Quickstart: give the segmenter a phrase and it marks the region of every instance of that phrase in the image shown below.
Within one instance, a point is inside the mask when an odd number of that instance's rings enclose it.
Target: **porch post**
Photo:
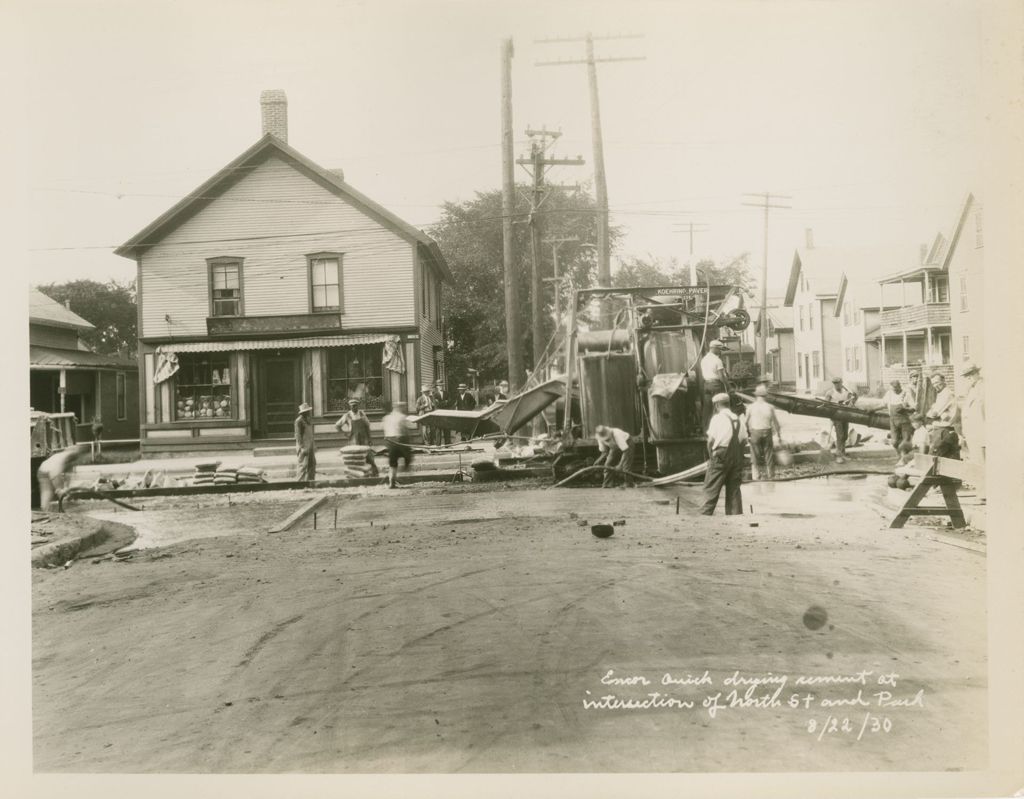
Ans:
[[[59,372],[59,387],[58,391],[59,395],[59,406],[61,414],[65,412],[65,407],[67,383],[66,376],[66,370],[62,368]]]
[[[925,357],[926,363],[930,366],[933,362],[932,330],[930,326],[926,326],[925,331],[926,340],[925,341]]]

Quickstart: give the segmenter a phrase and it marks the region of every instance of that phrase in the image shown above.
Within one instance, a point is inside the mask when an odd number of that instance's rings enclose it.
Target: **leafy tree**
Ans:
[[[460,203],[450,202],[443,205],[441,221],[429,231],[438,243],[453,274],[453,282],[445,285],[443,302],[449,373],[461,378],[469,368],[477,369],[484,380],[507,377],[502,226],[502,201],[500,189],[477,193],[474,199]],[[540,212],[541,238],[578,237],[579,244],[561,244],[558,253],[560,274],[576,288],[591,286],[596,272],[596,253],[593,247],[578,246],[598,241],[594,199],[586,192],[552,188]],[[527,368],[532,368],[532,342],[530,280],[531,268],[530,237],[525,202],[519,199],[513,229],[517,276],[519,322]],[[542,309],[546,342],[554,328],[552,283],[543,283]],[[540,248],[540,271],[544,278],[553,277],[552,247],[543,243]],[[610,232],[613,243],[620,233],[614,227]],[[568,289],[563,288],[562,296],[566,298]]]
[[[95,326],[95,330],[81,333],[81,340],[94,351],[102,354],[135,357],[137,346],[137,321],[136,290],[134,280],[122,284],[113,280],[105,283],[89,280],[78,280],[60,284],[39,285],[38,290],[61,304],[69,303],[72,311]]]
[[[622,258],[619,268],[613,276],[613,286],[620,288],[665,285],[690,285],[689,267],[679,264],[677,259],[673,258],[666,262],[648,254],[647,258],[631,257]],[[719,263],[706,259],[696,262],[698,284],[702,286],[706,280],[712,285],[738,285],[746,297],[753,298],[755,282],[750,270],[749,253],[743,254]]]

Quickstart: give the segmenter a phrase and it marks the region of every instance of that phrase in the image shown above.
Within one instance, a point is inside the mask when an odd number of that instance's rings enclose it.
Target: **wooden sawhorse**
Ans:
[[[954,528],[961,529],[967,526],[957,493],[962,481],[966,480],[976,486],[984,485],[984,470],[978,465],[951,459],[919,454],[915,456],[914,468],[922,476],[905,503],[891,523],[889,528],[902,528],[908,519],[913,516],[948,516]],[[939,488],[945,501],[945,507],[920,507],[920,503],[932,488]]]

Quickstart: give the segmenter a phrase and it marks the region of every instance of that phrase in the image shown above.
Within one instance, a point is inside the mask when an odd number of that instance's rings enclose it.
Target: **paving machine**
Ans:
[[[601,288],[576,290],[570,308],[565,343],[566,385],[578,388],[579,415],[568,415],[563,421],[563,440],[572,442],[572,450],[585,458],[597,453],[595,430],[598,425],[617,427],[635,435],[640,442],[635,469],[667,475],[680,472],[706,461],[705,434],[702,424],[703,404],[707,401],[699,365],[710,341],[720,337],[722,329],[743,331],[751,321],[739,287],[719,286],[667,286],[614,289]]]

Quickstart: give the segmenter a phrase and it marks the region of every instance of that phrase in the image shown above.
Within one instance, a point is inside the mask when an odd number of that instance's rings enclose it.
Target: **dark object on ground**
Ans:
[[[899,476],[894,474],[889,476],[887,480],[887,485],[891,488],[897,488],[899,480]]]
[[[815,605],[808,608],[803,615],[803,622],[806,627],[811,630],[817,630],[824,626],[828,620],[828,615],[826,610],[820,606]]]
[[[592,526],[591,527],[591,531],[594,536],[600,538],[607,538],[613,535],[614,531],[614,527],[612,525],[604,524],[597,524]]]
[[[904,475],[898,476],[898,478],[896,487],[900,489],[908,489],[910,485],[908,476]]]
[[[479,460],[472,463],[472,469],[476,472],[489,471],[493,471],[498,468],[493,461],[487,460]]]

